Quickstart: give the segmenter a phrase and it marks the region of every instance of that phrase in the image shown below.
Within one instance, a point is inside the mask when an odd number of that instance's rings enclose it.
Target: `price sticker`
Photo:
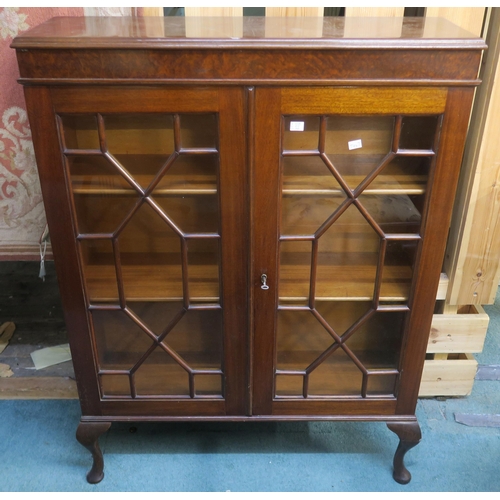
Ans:
[[[357,140],[349,141],[348,144],[348,148],[349,150],[353,150],[362,148],[362,143],[361,139],[359,139]]]
[[[304,122],[302,121],[291,121],[290,124],[290,131],[304,131]]]

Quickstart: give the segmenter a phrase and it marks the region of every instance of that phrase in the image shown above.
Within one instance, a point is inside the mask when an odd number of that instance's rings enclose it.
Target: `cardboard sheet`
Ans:
[[[45,348],[35,351],[31,353],[31,357],[35,366],[35,369],[38,370],[60,363],[71,360],[71,355],[69,347],[69,344],[64,344],[62,345]]]

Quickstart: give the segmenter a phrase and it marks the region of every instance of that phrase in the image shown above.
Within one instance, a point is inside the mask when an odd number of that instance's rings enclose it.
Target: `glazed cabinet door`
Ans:
[[[246,413],[246,340],[247,262],[246,237],[244,102],[241,89],[123,88],[62,88],[51,91],[73,218],[74,240],[79,262],[102,414],[217,415]]]
[[[437,205],[449,202],[456,176],[449,177],[450,187],[433,185],[448,92],[441,88],[308,88],[258,89],[255,102],[256,116],[253,235],[254,239],[253,300],[255,335],[253,412],[257,414],[337,414],[384,415],[396,413],[398,394],[403,391],[401,375],[405,370],[414,373],[411,383],[418,389],[418,368],[424,359],[425,333],[416,323],[419,317],[431,318],[439,274],[437,259],[429,269],[420,267],[421,258],[442,253],[446,234],[446,220],[430,220]],[[425,245],[427,230],[434,233]],[[429,201],[431,190],[436,201]],[[405,351],[412,344],[412,352]]]

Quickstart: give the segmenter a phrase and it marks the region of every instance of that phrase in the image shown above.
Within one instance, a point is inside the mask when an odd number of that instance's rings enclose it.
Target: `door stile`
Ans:
[[[70,343],[75,371],[82,375],[76,380],[83,415],[101,415],[99,390],[95,376],[96,370],[94,359],[89,355],[93,350],[88,333],[89,326],[83,291],[83,287],[75,244],[75,231],[71,214],[64,166],[61,155],[57,128],[53,113],[53,102],[50,88],[27,86],[24,90],[28,115],[30,122],[47,219],[50,229],[52,246],[60,291]]]
[[[432,317],[432,312],[422,315],[422,311],[430,309],[426,306],[430,296],[434,297],[436,294],[446,246],[446,239],[442,235],[448,233],[456,186],[458,181],[463,151],[463,146],[467,132],[470,108],[474,93],[474,88],[453,88],[449,90],[443,119],[439,149],[435,171],[430,187],[428,209],[433,216],[426,218],[425,235],[423,239],[413,299],[411,316],[409,322],[406,343],[402,350],[404,354],[402,361],[397,410],[396,414],[414,414],[420,384],[415,382],[421,378]]]
[[[248,352],[248,324],[247,320],[248,302],[248,227],[249,207],[247,191],[246,144],[245,132],[246,122],[244,89],[238,87],[221,89],[219,93],[220,112],[219,116],[221,160],[220,167],[220,194],[221,216],[222,254],[221,264],[222,274],[222,294],[224,333],[224,358],[226,415],[244,415],[249,413],[247,360]]]
[[[278,272],[278,246],[280,163],[280,157],[277,153],[280,149],[281,113],[281,88],[257,88],[255,99],[255,161],[253,177],[254,195],[252,201],[253,218],[252,245],[253,274],[250,279],[254,294],[252,314],[254,323],[253,356],[259,363],[254,365],[253,376],[253,415],[268,415],[272,413],[272,403],[274,392],[275,334],[277,322]],[[267,277],[266,283],[269,289],[263,289],[261,278],[264,273]]]

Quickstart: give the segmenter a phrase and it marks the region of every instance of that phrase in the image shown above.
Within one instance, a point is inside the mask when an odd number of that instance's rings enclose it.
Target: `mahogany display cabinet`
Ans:
[[[218,19],[57,17],[14,39],[30,122],[82,409],[77,438],[94,456],[89,483],[103,478],[103,461],[97,438],[115,421],[199,421],[334,420],[382,421],[401,438],[394,459],[394,479],[405,484],[411,477],[402,460],[407,450],[419,443],[421,432],[414,413],[473,97],[484,41],[441,19],[265,18]]]

